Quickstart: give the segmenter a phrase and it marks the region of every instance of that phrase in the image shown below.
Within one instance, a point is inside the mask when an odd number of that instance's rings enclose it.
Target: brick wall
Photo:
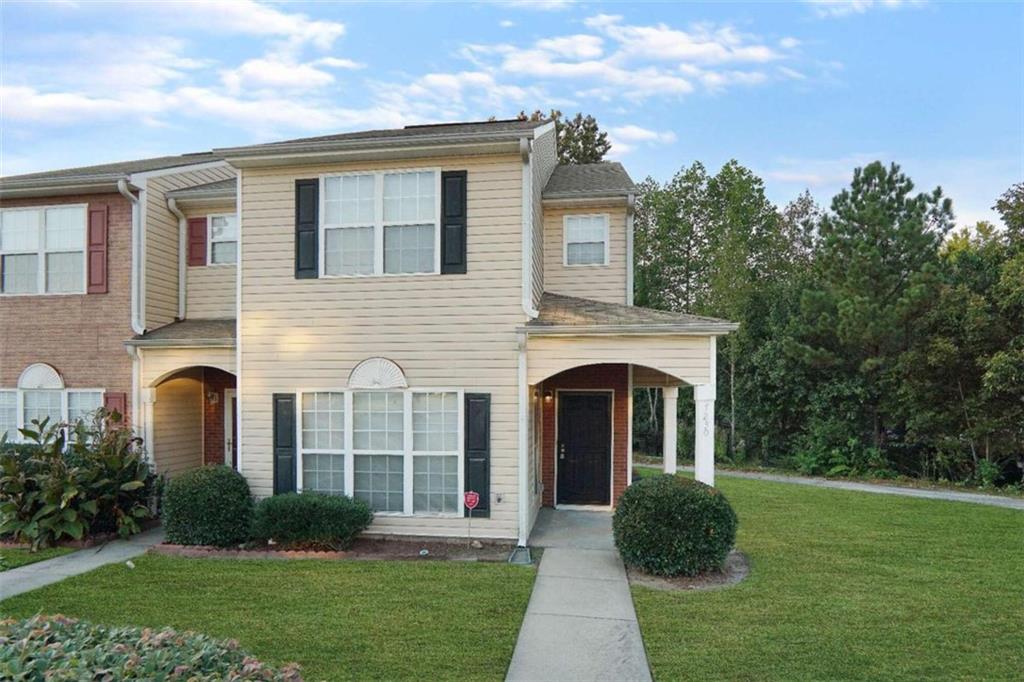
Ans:
[[[14,388],[24,367],[39,362],[50,364],[59,371],[68,388],[98,388],[125,393],[131,399],[131,361],[123,343],[133,335],[130,324],[131,228],[131,205],[120,193],[24,199],[4,199],[3,208],[22,206],[46,206],[72,204],[107,205],[109,210],[108,241],[108,294],[0,296],[0,388]]]
[[[225,448],[224,435],[224,417],[226,406],[225,389],[235,388],[235,377],[231,374],[215,368],[208,367],[204,368],[204,386],[203,403],[204,417],[203,421],[204,435],[204,464],[223,464]],[[211,395],[216,395],[215,401],[210,400]]]
[[[542,500],[544,506],[554,506],[556,489],[555,470],[555,434],[557,419],[557,391],[576,389],[604,389],[613,391],[613,438],[612,471],[613,505],[629,483],[628,460],[629,434],[628,389],[628,364],[599,364],[571,369],[547,379],[539,388],[543,403],[542,478],[544,486]],[[550,391],[554,397],[549,403],[543,398]]]

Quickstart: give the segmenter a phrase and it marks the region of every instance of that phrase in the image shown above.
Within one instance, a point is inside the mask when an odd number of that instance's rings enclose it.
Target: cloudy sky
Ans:
[[[806,187],[823,203],[848,180],[854,167],[876,159],[899,162],[922,190],[940,184],[953,199],[961,224],[991,217],[994,198],[1024,173],[1024,3],[963,4],[894,0],[841,2],[743,3],[612,3],[551,1],[451,3],[348,4],[301,2],[10,2],[0,4],[0,171],[3,175],[357,129],[513,115],[538,108],[591,112],[611,134],[614,154],[637,180],[649,175],[662,180],[697,159],[713,170],[734,157],[764,177],[771,199],[783,204]]]

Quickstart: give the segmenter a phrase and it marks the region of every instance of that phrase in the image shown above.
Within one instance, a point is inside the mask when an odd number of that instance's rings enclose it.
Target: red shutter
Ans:
[[[104,393],[104,408],[113,414],[115,412],[121,415],[121,421],[127,421],[126,407],[127,397],[126,392],[108,392]]]
[[[187,225],[187,262],[189,266],[205,266],[207,263],[207,219],[204,217],[200,218],[189,218]]]
[[[102,294],[108,292],[108,270],[107,265],[108,255],[107,251],[108,235],[108,207],[104,205],[89,206],[88,215],[87,242],[87,263],[88,275],[87,294]]]

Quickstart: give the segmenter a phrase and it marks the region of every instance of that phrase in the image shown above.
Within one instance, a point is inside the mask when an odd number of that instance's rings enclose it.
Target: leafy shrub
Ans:
[[[5,620],[0,623],[0,678],[7,680],[153,680],[157,679],[182,680],[209,679],[247,681],[277,681],[288,682],[301,680],[297,664],[277,669],[263,664],[242,650],[234,640],[216,640],[206,635],[167,629],[157,631],[147,628],[101,626],[59,615],[51,616],[38,615],[26,620]]]
[[[221,465],[212,465],[187,471],[172,478],[166,484],[163,500],[163,524],[168,542],[189,545],[208,545],[225,547],[245,542],[250,538],[253,504],[248,484],[241,474],[229,467]]]
[[[707,571],[721,569],[735,539],[737,518],[730,504],[716,488],[680,476],[660,475],[639,480],[628,488],[621,497],[613,517],[613,532],[616,545],[625,563],[655,575],[694,575]]]
[[[0,438],[0,534],[31,543],[34,548],[48,546],[65,539],[81,539],[90,533],[115,531],[123,537],[140,532],[140,522],[151,515],[147,506],[154,481],[143,455],[142,442],[118,417],[100,408],[92,418],[69,428],[68,424],[33,421],[31,427],[20,432],[31,442],[13,447]],[[75,436],[69,445],[66,438],[69,430]]]
[[[337,496],[314,493],[290,493],[262,499],[256,506],[253,527],[254,538],[263,541],[273,540],[284,545],[307,545],[324,547],[336,550],[348,548],[357,536],[368,527],[372,519],[372,512],[365,502],[344,496]]]

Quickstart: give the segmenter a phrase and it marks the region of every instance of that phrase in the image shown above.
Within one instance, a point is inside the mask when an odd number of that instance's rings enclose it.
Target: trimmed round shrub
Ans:
[[[703,572],[721,569],[727,556],[734,544],[737,525],[737,517],[730,504],[719,490],[696,481],[678,476],[661,475],[642,479],[631,485],[620,498],[613,517],[613,531],[615,543],[625,563],[654,575],[670,576],[681,575],[693,576]]]
[[[259,541],[272,541],[285,546],[309,546],[341,550],[349,547],[357,536],[369,526],[373,517],[371,509],[365,502],[348,497],[307,492],[277,495],[263,499],[258,503],[254,514],[253,531],[254,538]]]
[[[248,484],[242,475],[229,467],[221,465],[212,465],[187,471],[170,479],[165,488],[162,511],[166,540],[171,543],[189,545],[207,545],[223,547],[239,544],[250,540],[253,504]]]
[[[50,616],[38,615],[28,619],[0,621],[0,678],[7,680],[91,680],[95,679],[138,680],[218,680],[291,682],[301,680],[297,664],[291,664],[278,669],[261,663],[242,650],[234,640],[217,640],[202,634],[134,627],[107,627],[58,615]]]

